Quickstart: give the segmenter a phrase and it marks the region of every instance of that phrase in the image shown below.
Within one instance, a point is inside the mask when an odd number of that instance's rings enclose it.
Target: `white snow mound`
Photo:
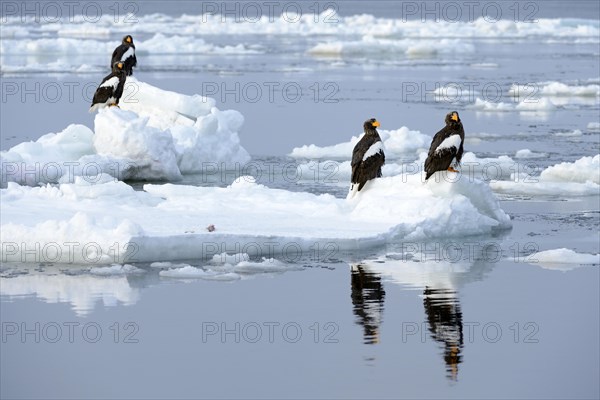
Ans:
[[[571,163],[567,162],[560,163],[549,167],[542,171],[539,177],[533,176],[524,176],[521,174],[515,174],[512,181],[491,181],[490,186],[495,192],[516,195],[546,195],[551,196],[562,195],[581,196],[600,195],[600,154],[593,157],[583,157]]]
[[[122,180],[180,180],[182,174],[199,172],[209,163],[230,165],[245,164],[250,160],[249,154],[240,144],[238,133],[244,122],[243,116],[235,110],[222,111],[214,107],[215,100],[197,95],[189,96],[160,89],[131,77],[127,81],[119,108],[102,109],[95,117],[94,132],[83,125],[71,125],[61,132],[44,135],[35,142],[22,143],[0,154],[1,172],[0,182],[4,187],[8,181],[33,186],[46,183],[72,182],[75,176],[86,176],[93,177],[105,173]]]
[[[185,186],[169,184],[144,186],[144,191],[135,191],[124,183],[113,181],[91,185],[83,180],[54,187],[25,187],[11,182],[1,193],[2,261],[102,264],[165,261],[192,259],[208,259],[227,250],[279,259],[288,262],[309,254],[316,244],[325,245],[330,244],[340,250],[367,248],[404,238],[418,239],[489,234],[494,230],[510,228],[510,217],[504,212],[487,184],[478,180],[460,179],[454,183],[445,181],[423,184],[421,174],[383,178],[372,181],[351,202],[332,196],[273,189],[242,179],[226,188]],[[257,267],[248,261],[239,260],[239,267]],[[212,223],[217,230],[209,233],[205,227]],[[32,211],[44,209],[44,213]]]
[[[428,150],[432,137],[424,134],[418,131],[410,130],[405,126],[395,130],[377,130],[384,144],[384,151],[387,159],[392,159],[402,157],[403,155],[417,153],[421,150]],[[292,151],[289,156],[295,158],[320,159],[351,159],[354,147],[365,133],[361,134],[353,137],[349,141],[329,146],[320,147],[313,144],[295,148]]]

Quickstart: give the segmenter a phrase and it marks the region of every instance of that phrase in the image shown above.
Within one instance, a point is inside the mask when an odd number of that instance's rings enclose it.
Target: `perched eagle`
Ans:
[[[113,71],[103,79],[101,83],[98,87],[94,95],[91,107],[88,111],[92,112],[107,106],[117,106],[122,95],[126,79],[126,74],[124,68],[124,64],[121,62],[116,62],[113,67]]]
[[[381,124],[374,118],[367,120],[364,124],[364,135],[356,145],[353,150],[351,165],[352,169],[350,193],[347,198],[352,198],[356,192],[360,191],[368,181],[382,176],[382,167],[385,162],[384,147],[380,137],[376,129]]]
[[[117,47],[113,52],[111,60],[111,67],[117,62],[122,62],[124,65],[124,69],[126,73],[126,76],[131,76],[133,68],[137,66],[137,59],[135,55],[135,46],[132,38],[130,35],[126,35],[122,40],[122,44]]]
[[[453,172],[458,172],[452,165],[456,166],[460,163],[463,153],[464,131],[458,112],[454,111],[446,115],[445,122],[446,126],[437,133],[435,135],[432,141],[425,164],[426,175],[425,180],[429,179],[435,172],[447,170]]]

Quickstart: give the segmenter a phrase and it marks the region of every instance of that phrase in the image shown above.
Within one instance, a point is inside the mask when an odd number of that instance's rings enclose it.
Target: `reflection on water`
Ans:
[[[374,260],[367,260],[360,263],[351,265],[351,293],[353,310],[357,317],[357,323],[364,327],[364,344],[377,344],[379,338],[385,295],[384,284],[393,283],[408,289],[421,289],[423,294],[424,320],[423,330],[426,325],[431,338],[441,346],[441,354],[445,364],[448,379],[455,382],[458,378],[459,366],[463,360],[462,352],[464,344],[463,335],[463,318],[458,293],[459,288],[470,282],[482,280],[493,267],[493,263],[486,261],[482,254],[487,248],[483,245],[478,252],[471,253],[468,257],[451,262],[438,255],[426,252],[402,253],[388,253]]]
[[[461,362],[461,352],[463,345],[463,329],[462,314],[456,291],[445,289],[437,289],[426,287],[423,294],[423,303],[431,337],[442,345],[448,378],[453,380],[457,380],[458,372],[458,367]]]
[[[149,286],[155,279],[149,274],[128,274],[101,276],[89,273],[89,268],[73,266],[66,268],[51,266],[20,266],[4,269],[0,274],[0,294],[11,300],[34,296],[47,303],[68,303],[77,316],[84,317],[90,314],[99,302],[106,307],[113,307],[119,305],[133,305],[139,300],[142,288]]]
[[[354,314],[357,316],[357,323],[363,327],[364,331],[364,344],[373,344],[379,342],[379,330],[382,320],[385,292],[381,283],[381,276],[365,269],[363,265],[357,264],[351,266],[351,296]]]

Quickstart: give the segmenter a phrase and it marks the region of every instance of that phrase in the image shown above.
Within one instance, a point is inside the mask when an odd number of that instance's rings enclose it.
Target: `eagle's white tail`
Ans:
[[[92,113],[100,109],[101,108],[106,107],[106,104],[102,103],[98,103],[94,104],[90,107],[89,112]]]
[[[351,184],[348,194],[346,199],[348,200],[353,198],[358,192],[358,190],[359,184]]]

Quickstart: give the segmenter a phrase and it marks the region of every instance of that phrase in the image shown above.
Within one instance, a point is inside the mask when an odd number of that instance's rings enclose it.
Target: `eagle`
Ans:
[[[380,124],[374,117],[364,122],[364,135],[355,146],[353,150],[351,165],[352,170],[351,179],[351,186],[348,198],[352,198],[355,194],[361,190],[368,181],[382,176],[382,167],[385,162],[384,146],[376,129]]]
[[[459,166],[463,154],[464,130],[458,112],[452,111],[445,116],[445,127],[435,134],[432,141],[424,167],[426,174],[425,180],[427,181],[435,172],[447,170],[453,172],[459,172],[453,166]]]

